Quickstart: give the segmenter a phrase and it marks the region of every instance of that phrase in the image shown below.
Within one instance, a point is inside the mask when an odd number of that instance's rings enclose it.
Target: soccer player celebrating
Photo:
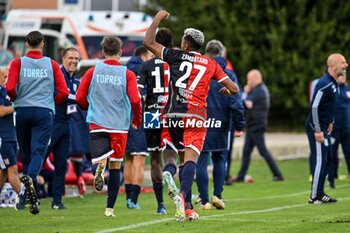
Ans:
[[[77,103],[83,108],[88,108],[87,122],[90,122],[91,148],[91,153],[93,166],[95,173],[94,183],[96,190],[102,191],[104,183],[104,174],[107,158],[110,157],[109,164],[109,177],[108,182],[107,205],[104,213],[106,217],[115,217],[114,212],[114,207],[117,197],[120,184],[120,171],[121,163],[125,150],[128,132],[130,125],[134,128],[139,128],[141,124],[142,114],[140,99],[137,88],[137,83],[135,74],[124,66],[121,66],[118,61],[121,55],[121,51],[122,41],[116,37],[105,37],[101,43],[102,47],[102,52],[105,57],[105,61],[96,65],[88,70],[83,77],[77,92],[76,99]],[[133,119],[131,124],[131,122],[131,108],[133,112]]]
[[[163,112],[163,109],[168,98],[168,86],[170,73],[168,64],[156,57],[142,64],[138,76],[138,85],[140,89],[147,87],[147,90],[145,98],[145,112],[149,112],[155,114]],[[158,205],[156,213],[159,214],[166,214],[163,196],[162,171],[162,158],[161,128],[154,128],[150,127],[145,130],[147,141],[147,147],[151,157],[151,176],[154,190]],[[157,32],[155,38],[156,42],[161,44],[167,48],[171,48],[173,43],[173,39],[171,31],[166,28],[160,28]],[[174,169],[176,172],[176,153],[172,151],[170,157],[167,149],[164,153],[166,164],[170,164],[175,167]],[[169,158],[172,162],[168,162]]]
[[[166,115],[167,128],[162,136],[166,145],[178,149],[184,149],[184,165],[180,176],[181,184],[180,191],[174,198],[176,209],[175,218],[182,222],[186,217],[189,221],[198,218],[198,214],[189,208],[185,210],[185,198],[189,199],[189,195],[193,181],[198,157],[202,149],[206,133],[205,127],[199,127],[206,119],[206,100],[211,79],[213,78],[225,86],[220,91],[227,95],[238,93],[239,89],[228,77],[222,70],[220,66],[213,60],[200,54],[199,51],[204,42],[204,36],[202,32],[196,29],[190,28],[186,29],[182,38],[181,46],[181,50],[175,50],[167,48],[155,41],[155,33],[156,29],[162,20],[166,19],[170,14],[166,11],[159,11],[147,31],[145,37],[144,42],[145,46],[154,53],[156,57],[160,58],[168,63],[170,67],[171,73],[169,85],[169,99],[163,113]],[[188,122],[195,123],[191,126]]]

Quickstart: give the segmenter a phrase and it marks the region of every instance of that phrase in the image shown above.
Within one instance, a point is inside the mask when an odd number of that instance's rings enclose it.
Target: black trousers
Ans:
[[[70,144],[70,129],[69,122],[62,122],[54,121],[52,133],[51,142],[48,148],[46,157],[47,155],[47,158],[52,151],[54,158],[54,164],[53,189],[53,203],[57,204],[62,202],[62,197],[65,191],[65,177],[67,170],[68,166],[67,162]]]
[[[269,151],[266,148],[264,136],[265,130],[252,131],[248,130],[247,129],[245,140],[243,151],[242,161],[240,170],[237,177],[237,180],[244,180],[244,178],[247,173],[249,167],[251,156],[252,150],[253,150],[256,145],[257,147],[259,152],[262,157],[264,158],[268,165],[274,177],[275,176],[281,177],[282,175]]]

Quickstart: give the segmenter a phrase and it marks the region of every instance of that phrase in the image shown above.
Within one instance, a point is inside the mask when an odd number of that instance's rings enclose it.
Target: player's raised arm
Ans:
[[[156,30],[158,26],[162,20],[168,18],[169,14],[167,11],[163,10],[160,10],[156,15],[152,23],[146,32],[144,40],[144,44],[156,57],[161,58],[162,58],[162,51],[164,47],[164,46],[160,44],[155,41],[155,36]]]

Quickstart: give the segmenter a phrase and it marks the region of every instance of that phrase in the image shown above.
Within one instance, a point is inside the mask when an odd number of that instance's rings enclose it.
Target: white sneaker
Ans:
[[[216,207],[218,209],[223,209],[225,208],[225,204],[222,199],[220,199],[216,196],[214,195],[212,198],[212,205]]]
[[[167,184],[168,188],[168,194],[172,200],[179,192],[179,191],[176,185],[170,172],[166,171],[164,171],[163,174],[163,179],[166,184]]]
[[[212,208],[212,204],[209,202],[206,203],[201,205],[201,209],[204,210],[211,210]]]
[[[110,208],[106,208],[104,214],[106,217],[116,217],[114,213],[114,209]]]
[[[175,217],[176,221],[178,221],[182,222],[186,219],[185,208],[185,203],[184,198],[182,194],[183,193],[178,193],[173,199],[176,206],[176,210]]]
[[[199,206],[203,205],[202,204],[202,201],[200,197],[198,196],[195,200],[195,204]]]

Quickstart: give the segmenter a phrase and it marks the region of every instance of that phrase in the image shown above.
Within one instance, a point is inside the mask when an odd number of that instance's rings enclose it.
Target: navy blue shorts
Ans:
[[[131,154],[132,155],[137,154],[141,154],[146,156],[148,155],[147,148],[147,144],[144,129],[142,128],[138,129],[134,129],[130,128],[128,134],[127,144],[126,148],[126,152]]]
[[[2,141],[0,137],[0,169],[3,170],[7,169],[9,167],[13,166],[17,164],[17,154],[18,156],[17,143],[14,141]]]

